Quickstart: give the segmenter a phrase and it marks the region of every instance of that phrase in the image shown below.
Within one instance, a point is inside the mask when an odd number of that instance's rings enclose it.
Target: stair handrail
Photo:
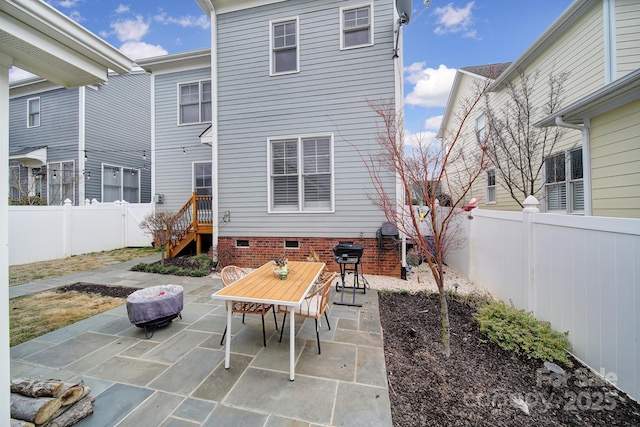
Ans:
[[[213,224],[212,199],[212,195],[197,195],[197,192],[193,192],[190,198],[176,214],[176,219],[172,233],[172,239],[168,246],[167,254],[173,257],[172,251],[189,233],[198,231],[198,226],[200,223],[209,225]],[[202,210],[202,216],[198,211]]]

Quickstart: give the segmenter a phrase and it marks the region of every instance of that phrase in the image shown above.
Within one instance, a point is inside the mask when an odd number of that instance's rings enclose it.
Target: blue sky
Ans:
[[[405,39],[404,51],[405,81],[405,128],[408,134],[426,133],[427,138],[436,134],[457,67],[513,61],[546,30],[561,13],[571,4],[571,0],[538,0],[534,2],[521,0],[432,1],[428,8],[422,0],[413,0],[413,11],[410,25],[403,27]],[[210,47],[210,21],[194,0],[48,0],[50,4],[134,59]],[[9,79],[16,80],[26,76],[20,70],[12,69]]]

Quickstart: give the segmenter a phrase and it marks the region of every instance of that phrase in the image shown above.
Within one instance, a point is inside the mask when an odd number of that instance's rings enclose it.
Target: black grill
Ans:
[[[351,242],[340,242],[333,248],[334,256],[335,261],[339,263],[359,263],[364,251],[364,245],[360,244],[356,244]]]

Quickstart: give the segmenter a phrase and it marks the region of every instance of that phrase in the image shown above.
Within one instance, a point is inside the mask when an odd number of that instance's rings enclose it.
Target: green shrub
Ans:
[[[204,277],[208,275],[209,274],[209,270],[204,268],[201,268],[190,271],[190,275],[192,277]]]
[[[131,267],[131,271],[135,271],[144,272],[147,270],[148,264],[144,263],[138,263]]]
[[[560,333],[551,329],[549,322],[540,321],[534,318],[532,314],[523,310],[519,310],[500,301],[490,301],[478,310],[476,317],[480,325],[481,332],[485,333],[490,340],[506,350],[518,353],[530,358],[563,363],[568,366],[573,366],[568,358],[566,350],[570,346],[567,338],[568,332]]]
[[[205,269],[210,270],[212,267],[213,262],[212,258],[209,254],[205,253],[201,253],[201,254],[193,256],[190,259],[194,264],[199,266],[199,269]]]

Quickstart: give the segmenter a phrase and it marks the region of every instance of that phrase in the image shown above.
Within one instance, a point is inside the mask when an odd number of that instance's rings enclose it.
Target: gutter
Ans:
[[[583,182],[585,198],[584,201],[584,216],[592,216],[592,199],[591,184],[590,139],[590,129],[588,123],[585,119],[585,125],[578,125],[564,122],[562,116],[558,116],[554,119],[557,126],[571,129],[580,130],[582,134],[582,150],[583,172]]]
[[[211,70],[212,100],[212,112],[211,129],[210,133],[211,137],[212,157],[212,211],[217,219],[219,209],[218,182],[219,177],[218,160],[218,133],[219,129],[218,122],[218,97],[219,88],[218,81],[218,74],[217,72],[218,66],[217,33],[218,31],[216,10],[212,0],[196,0],[202,8],[206,7],[208,9],[211,22]],[[217,247],[219,235],[218,221],[214,221],[212,235],[212,246]]]

